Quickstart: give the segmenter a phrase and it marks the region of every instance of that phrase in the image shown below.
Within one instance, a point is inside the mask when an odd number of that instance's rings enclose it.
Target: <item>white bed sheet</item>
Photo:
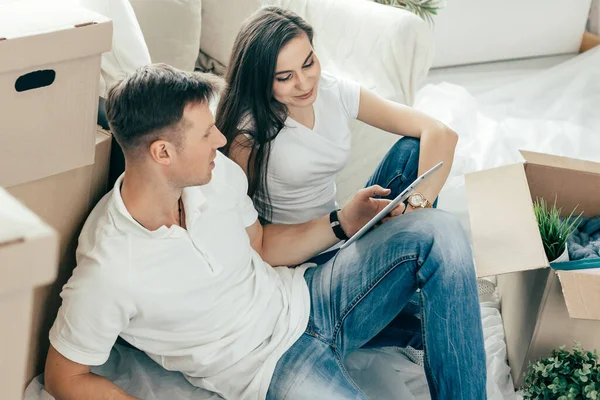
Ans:
[[[459,134],[454,164],[448,180],[440,196],[439,207],[451,212],[458,216],[466,230],[470,230],[463,174],[522,161],[519,149],[534,151],[600,162],[600,76],[600,47],[584,53],[573,57],[557,65],[544,69],[529,68],[509,70],[486,71],[478,74],[480,78],[471,78],[470,89],[447,82],[442,82],[443,76],[436,78],[418,92],[414,107],[435,117],[449,126]],[[467,79],[464,74],[454,74],[452,78]],[[488,85],[490,81],[496,82],[493,86]]]
[[[217,400],[221,397],[190,385],[180,373],[165,370],[140,351],[116,344],[109,359],[103,366],[93,368],[92,371],[107,378],[132,395],[148,400]],[[374,400],[387,400],[391,399],[418,400],[430,399],[426,378],[422,367],[412,362],[402,354],[393,348],[359,350],[348,357],[346,365],[351,375],[363,390]],[[506,348],[497,295],[495,293],[481,296],[481,308],[487,358],[488,377],[487,390],[489,400],[516,400],[521,399],[514,392],[506,361]],[[43,389],[43,374],[34,379],[27,388],[24,396],[25,400],[50,400],[54,399]]]

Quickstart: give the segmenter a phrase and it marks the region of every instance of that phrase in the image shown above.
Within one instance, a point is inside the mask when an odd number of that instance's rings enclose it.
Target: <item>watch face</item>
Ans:
[[[417,207],[421,206],[424,200],[422,195],[418,193],[413,193],[409,198],[409,202],[412,206]]]

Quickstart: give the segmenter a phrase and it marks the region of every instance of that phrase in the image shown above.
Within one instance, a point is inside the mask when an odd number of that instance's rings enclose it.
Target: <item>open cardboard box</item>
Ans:
[[[600,349],[600,259],[581,260],[550,265],[544,251],[533,208],[535,197],[541,197],[552,203],[556,200],[566,217],[575,206],[587,217],[600,216],[600,164],[591,162],[525,151],[521,151],[524,162],[473,173],[466,175],[466,186],[476,268],[479,277],[497,275],[509,362],[516,387],[521,386],[523,373],[530,362],[550,355],[551,350],[563,344],[570,347],[578,340],[586,350]]]

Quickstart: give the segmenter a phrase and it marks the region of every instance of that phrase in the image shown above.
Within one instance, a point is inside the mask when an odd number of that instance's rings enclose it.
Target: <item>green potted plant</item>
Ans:
[[[565,350],[565,346],[552,350],[552,356],[530,364],[524,374],[524,384],[521,389],[525,400],[542,399],[560,400],[581,399],[600,399],[600,367],[599,358],[595,349],[594,352],[582,350],[578,342],[572,351]]]
[[[572,218],[577,208],[573,209],[567,218],[561,218],[561,214],[562,208],[556,208],[556,198],[553,205],[550,209],[545,199],[537,197],[534,203],[534,210],[546,255],[550,262],[558,262],[569,261],[567,245],[566,245],[568,237],[576,230],[581,220],[582,214]]]
[[[443,6],[445,0],[374,0],[378,3],[404,9],[417,15],[429,23],[433,24],[433,17]]]

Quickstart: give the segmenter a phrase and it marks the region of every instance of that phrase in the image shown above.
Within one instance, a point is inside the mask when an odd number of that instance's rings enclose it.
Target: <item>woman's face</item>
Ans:
[[[314,52],[307,35],[303,33],[289,42],[286,46],[281,49],[278,56],[273,87],[273,98],[289,107],[295,107],[300,108],[312,106],[317,96],[317,92],[321,71],[321,67],[318,59]]]

